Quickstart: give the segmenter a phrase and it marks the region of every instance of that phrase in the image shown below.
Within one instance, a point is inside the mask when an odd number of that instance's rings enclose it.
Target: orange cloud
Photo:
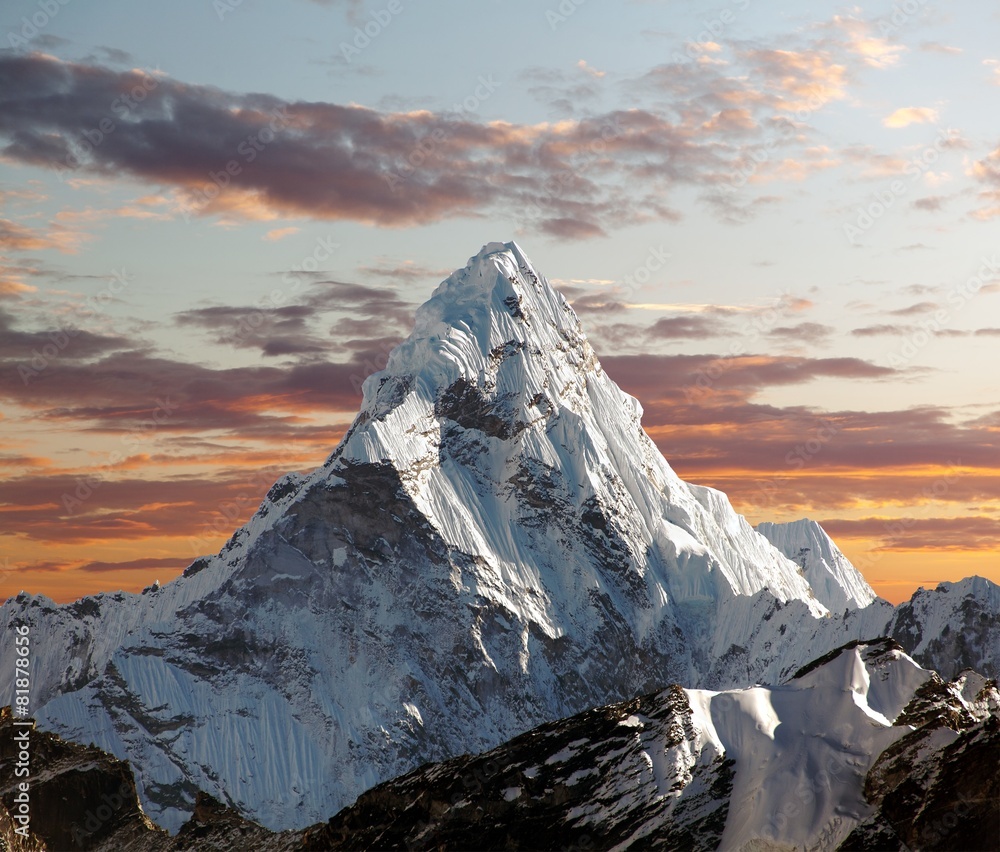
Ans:
[[[846,66],[836,61],[824,50],[814,49],[799,51],[772,49],[758,49],[746,52],[745,57],[780,95],[777,106],[784,111],[793,112],[802,110],[813,111],[835,100],[846,98],[847,74]]]
[[[589,65],[586,60],[580,59],[576,66],[586,73],[596,78],[603,78],[607,72],[598,70]]]
[[[973,164],[967,173],[984,186],[977,196],[987,204],[971,213],[973,217],[984,221],[1000,217],[1000,146],[984,157]]]
[[[7,219],[0,219],[0,249],[20,251],[31,251],[49,249],[54,249],[63,253],[74,253],[85,236],[58,223],[52,224],[49,230],[45,232],[30,228]]]
[[[283,239],[296,233],[300,230],[298,227],[286,227],[284,228],[272,229],[265,234],[264,239],[268,241],[277,241]]]
[[[938,120],[938,113],[936,109],[921,107],[904,107],[896,110],[882,121],[883,125],[890,128],[900,128],[919,123],[932,123]]]
[[[904,45],[894,44],[885,37],[874,35],[871,22],[850,16],[837,15],[833,18],[831,28],[839,33],[846,50],[862,59],[866,65],[877,68],[886,68],[898,64],[900,57],[907,49]]]
[[[713,115],[711,119],[702,125],[703,130],[714,133],[719,132],[747,131],[755,129],[757,125],[750,110],[743,108],[732,108],[719,111]]]

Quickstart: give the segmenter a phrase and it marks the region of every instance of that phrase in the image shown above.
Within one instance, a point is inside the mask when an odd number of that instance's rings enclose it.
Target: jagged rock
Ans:
[[[158,843],[167,840],[167,834],[154,826],[140,808],[131,768],[127,762],[118,760],[93,746],[85,747],[39,729],[15,726],[9,705],[0,710],[0,834],[13,852],[47,849],[56,852],[63,850],[132,850],[140,852],[162,848]],[[18,784],[24,779],[16,774],[17,754],[14,735],[28,729],[30,823],[32,838],[27,843],[7,830]]]
[[[1000,847],[1000,719],[995,712],[977,721],[972,714],[954,713],[954,703],[945,698],[942,681],[937,677],[934,689],[916,700],[936,697],[939,712],[924,712],[925,723],[883,751],[865,778],[865,796],[876,809],[839,847],[844,852],[882,852],[886,850],[962,850],[966,852],[993,852]]]

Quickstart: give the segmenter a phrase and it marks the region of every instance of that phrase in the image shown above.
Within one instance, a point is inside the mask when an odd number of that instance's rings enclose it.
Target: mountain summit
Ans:
[[[880,600],[862,608],[868,586],[845,559],[823,575],[789,559],[734,511],[723,493],[681,481],[640,426],[641,407],[604,373],[572,309],[534,268],[517,244],[492,243],[446,280],[417,313],[414,331],[364,385],[364,402],[352,426],[325,464],[309,476],[289,474],[272,486],[256,515],[214,556],[198,559],[176,581],[138,595],[102,594],[59,608],[46,598],[21,595],[0,609],[0,630],[27,621],[40,638],[33,680],[40,724],[78,742],[91,742],[133,763],[143,804],[154,820],[174,831],[190,813],[199,789],[271,828],[299,827],[326,818],[370,788],[428,761],[484,751],[536,725],[672,684],[719,689],[780,682],[804,663],[850,639],[882,635],[894,609]],[[800,530],[781,539],[789,548],[804,536]]]
[[[516,243],[491,243],[444,283],[417,312],[414,332],[391,354],[386,369],[366,379],[361,414],[324,469],[334,477],[356,465],[388,464],[401,474],[408,495],[449,546],[484,557],[483,569],[511,591],[541,592],[547,604],[569,602],[585,590],[617,591],[653,611],[670,602],[717,597],[719,587],[745,596],[767,589],[781,600],[806,599],[817,616],[826,610],[812,599],[808,583],[732,510],[723,494],[681,482],[640,426],[641,406],[604,373],[570,305],[535,270]],[[506,592],[494,602],[521,609]],[[614,575],[601,577],[610,561],[618,562]],[[492,597],[490,584],[479,591]]]
[[[756,529],[787,557],[799,563],[803,574],[818,599],[832,611],[841,612],[846,608],[865,607],[874,602],[877,596],[860,572],[853,566],[819,524],[808,519],[782,524],[766,522],[759,524]]]

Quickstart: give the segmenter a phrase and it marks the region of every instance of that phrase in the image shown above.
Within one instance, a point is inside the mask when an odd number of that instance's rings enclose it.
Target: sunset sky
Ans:
[[[643,403],[647,429],[681,477],[723,489],[751,521],[819,519],[881,595],[896,603],[921,586],[978,573],[1000,583],[1000,11],[986,0],[879,2],[860,7],[822,2],[541,0],[370,0],[177,0],[167,3],[8,0],[0,14],[0,600],[23,589],[66,601],[97,590],[131,590],[175,577],[197,555],[216,551],[282,472],[319,466],[345,431],[360,401],[358,386],[411,327],[413,311],[441,280],[489,241],[514,239],[577,309],[607,372]]]

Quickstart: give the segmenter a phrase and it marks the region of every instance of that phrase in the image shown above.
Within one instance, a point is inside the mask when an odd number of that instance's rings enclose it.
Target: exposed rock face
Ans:
[[[1000,720],[996,708],[1000,703],[995,681],[986,684],[978,697],[978,703],[994,708],[983,717],[956,699],[954,685],[945,684],[936,677],[908,710],[911,724],[925,722],[880,755],[865,779],[865,797],[877,810],[844,841],[840,849],[870,852],[888,849],[960,849],[969,852],[992,852],[1000,846]]]
[[[121,761],[96,748],[81,746],[44,731],[28,728],[30,818],[32,837],[27,841],[7,829],[18,783],[22,780],[15,772],[17,750],[13,735],[27,729],[15,726],[10,706],[0,709],[0,803],[0,834],[11,850],[156,849],[158,840],[167,840],[166,833],[154,827],[140,807],[131,768],[127,762]],[[136,838],[145,838],[151,845],[131,845]]]
[[[852,643],[806,666],[785,686],[713,693],[676,687],[540,727],[488,753],[427,766],[370,791],[323,826],[305,832],[306,847],[320,849],[636,849],[704,850],[725,849],[993,850],[1000,838],[1000,695],[994,682],[968,671],[951,684],[915,664],[892,639]]]
[[[732,782],[732,760],[722,757],[700,764],[691,710],[684,689],[674,688],[592,711],[535,729],[484,755],[459,758],[420,769],[368,792],[324,826],[305,832],[306,849],[367,849],[400,848],[431,849],[608,849],[621,846],[648,849],[717,849],[725,825]]]
[[[166,842],[157,840],[164,845],[151,848],[150,852],[202,852],[248,852],[252,850],[271,852],[297,852],[303,848],[301,832],[291,831],[276,833],[245,819],[236,811],[205,793],[198,793],[192,818],[182,826],[177,836]],[[110,846],[101,852],[115,852]]]

